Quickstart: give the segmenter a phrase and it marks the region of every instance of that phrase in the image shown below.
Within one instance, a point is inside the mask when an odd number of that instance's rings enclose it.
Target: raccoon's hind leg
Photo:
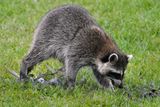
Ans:
[[[77,73],[80,68],[78,65],[79,65],[78,62],[80,61],[76,60],[74,59],[76,58],[70,58],[72,57],[68,58],[70,57],[66,58],[65,63],[65,78],[66,82],[65,80],[65,86],[69,87],[69,88],[74,86],[75,85],[75,81],[76,79]]]
[[[48,59],[51,55],[52,53],[44,49],[48,49],[46,48],[48,47],[44,48],[43,46],[43,49],[38,47],[34,47],[29,53],[26,57],[25,55],[25,57],[22,61],[20,71],[20,80],[27,79],[28,79],[28,76],[27,76],[30,71],[32,70],[35,65],[43,61],[44,60]]]

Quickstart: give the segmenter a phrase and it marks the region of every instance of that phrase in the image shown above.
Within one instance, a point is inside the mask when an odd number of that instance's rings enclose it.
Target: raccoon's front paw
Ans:
[[[20,78],[18,79],[22,82],[25,82],[29,80],[29,77],[23,73],[20,73]]]
[[[64,88],[73,89],[75,85],[75,81],[74,81],[70,79],[68,80],[69,79],[65,80],[64,87]]]
[[[103,87],[107,89],[112,89],[110,90],[114,91],[114,86],[111,79],[105,78],[104,78],[99,81],[102,86]]]

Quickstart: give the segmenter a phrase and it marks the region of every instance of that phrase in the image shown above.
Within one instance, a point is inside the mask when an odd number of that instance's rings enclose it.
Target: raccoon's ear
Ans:
[[[133,57],[133,55],[127,55],[128,61],[130,61]]]
[[[97,33],[102,34],[103,34],[105,33],[101,30],[103,29],[101,29],[97,26],[93,25],[92,27],[91,25],[91,30],[92,30]]]
[[[118,60],[118,55],[115,53],[114,53],[110,54],[110,56],[108,58],[108,59],[111,64],[115,64]]]

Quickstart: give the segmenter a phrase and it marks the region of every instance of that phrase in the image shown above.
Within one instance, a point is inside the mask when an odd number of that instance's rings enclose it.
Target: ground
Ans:
[[[0,106],[5,107],[10,107],[40,106],[52,107],[50,106],[60,107],[64,106],[71,107],[77,107],[82,106],[86,107],[97,106],[132,106],[149,107],[153,106],[157,107],[160,106],[160,97],[158,96],[153,97],[145,95],[151,88],[157,90],[160,88],[160,22],[160,0],[88,0],[15,0],[1,0],[0,3],[0,97]],[[101,88],[97,83],[92,71],[88,68],[83,68],[78,75],[77,81],[81,81],[81,78],[85,78],[86,82],[82,84],[77,84],[73,90],[66,90],[61,87],[39,85],[35,85],[31,83],[25,84],[16,81],[16,80],[13,76],[6,72],[8,69],[15,70],[18,74],[19,72],[21,60],[27,53],[31,43],[34,30],[44,14],[51,9],[64,4],[77,4],[82,6],[87,9],[105,31],[114,38],[120,48],[126,53],[133,54],[134,58],[130,62],[126,71],[124,80],[126,89],[117,89],[113,92],[109,90]],[[32,73],[35,74],[46,72],[46,64],[56,69],[61,67],[62,64],[57,60],[51,59],[36,66]]]

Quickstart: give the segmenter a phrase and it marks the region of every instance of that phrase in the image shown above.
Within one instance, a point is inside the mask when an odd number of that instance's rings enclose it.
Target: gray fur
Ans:
[[[103,75],[100,74],[97,69],[96,60],[101,58],[108,54],[108,53],[112,52],[116,53],[116,52],[121,54],[117,46],[112,40],[112,39],[108,37],[89,14],[86,10],[78,6],[68,5],[70,6],[65,6],[54,9],[49,12],[43,17],[36,30],[35,31],[33,42],[32,46],[28,54],[24,58],[21,65],[20,75],[20,79],[22,80],[26,78],[28,74],[32,69],[35,65],[49,58],[58,58],[64,65],[65,74],[66,80],[66,84],[69,86],[73,86],[79,69],[84,66],[91,66],[93,69],[95,75],[100,84],[104,86],[105,87],[109,87],[109,83],[106,78],[105,80]]]

